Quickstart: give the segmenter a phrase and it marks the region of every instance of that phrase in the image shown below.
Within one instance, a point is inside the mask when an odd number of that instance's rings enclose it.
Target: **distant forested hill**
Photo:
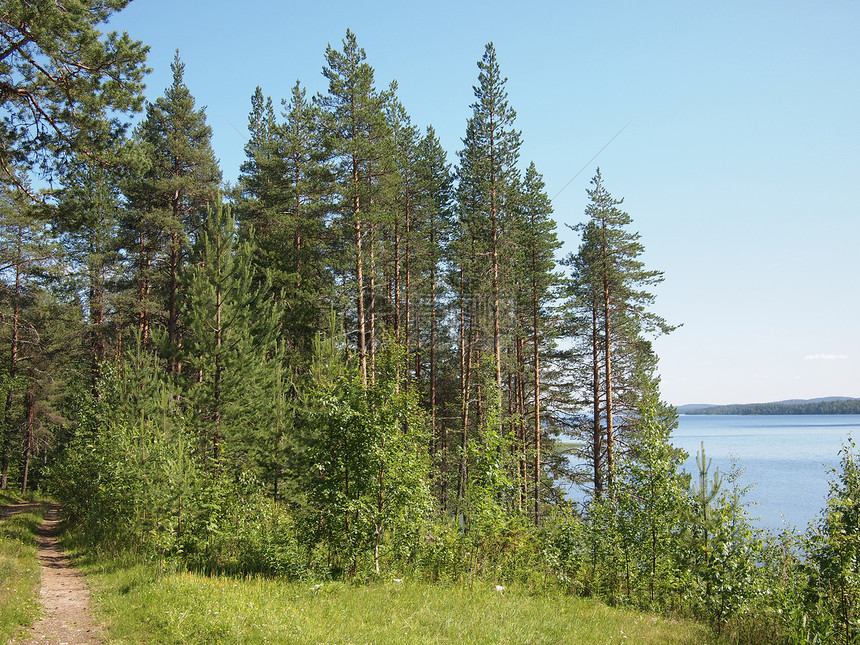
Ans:
[[[806,401],[798,400],[764,403],[705,406],[701,405],[681,406],[679,412],[686,414],[726,415],[802,415],[847,414],[860,414],[860,398],[831,397]]]

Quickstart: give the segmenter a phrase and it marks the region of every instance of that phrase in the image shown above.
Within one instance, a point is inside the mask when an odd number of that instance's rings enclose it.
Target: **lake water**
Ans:
[[[673,444],[685,450],[690,455],[683,468],[697,478],[698,470],[695,459],[703,442],[707,458],[711,460],[711,478],[716,468],[726,475],[731,470],[733,457],[744,470],[739,482],[741,486],[753,485],[744,500],[750,503],[747,508],[756,526],[777,531],[792,526],[804,532],[826,505],[832,468],[839,466],[840,450],[850,436],[860,443],[860,415],[682,415],[672,439]],[[586,494],[574,486],[568,493],[572,499],[582,503]]]
[[[755,484],[745,499],[756,504],[748,508],[757,525],[776,531],[792,525],[803,531],[825,506],[832,476],[831,469],[839,465],[839,451],[850,435],[860,441],[860,415],[772,415],[757,416],[735,415],[681,415],[679,419],[679,426],[673,434],[673,444],[684,449],[690,456],[684,468],[696,476],[698,472],[695,456],[704,441],[706,456],[712,460],[712,470],[718,467],[723,474],[730,470],[733,456],[745,470],[740,482],[744,485]]]

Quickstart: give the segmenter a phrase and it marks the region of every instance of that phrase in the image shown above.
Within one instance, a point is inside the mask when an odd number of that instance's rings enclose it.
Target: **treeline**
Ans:
[[[845,414],[860,414],[860,399],[845,399],[843,400],[829,400],[804,403],[783,403],[779,402],[748,404],[737,404],[713,406],[697,409],[690,409],[684,413],[689,414],[716,415],[822,415]]]
[[[146,47],[124,35],[99,33],[98,26],[125,3],[10,2],[0,4],[6,49],[0,52],[2,205],[0,427],[1,485],[40,486],[58,497],[93,549],[124,550],[162,566],[210,571],[360,580],[388,573],[436,580],[497,579],[551,585],[616,602],[694,615],[755,639],[773,641],[801,629],[851,631],[848,569],[831,567],[843,520],[828,514],[802,562],[796,546],[771,541],[753,530],[732,477],[712,476],[703,455],[696,482],[680,470],[686,456],[668,443],[677,413],[661,401],[651,338],[673,328],[651,310],[661,273],[643,266],[643,243],[598,170],[591,182],[577,249],[562,255],[550,201],[537,165],[520,160],[521,137],[492,42],[479,61],[471,113],[453,166],[432,128],[413,125],[392,81],[381,89],[354,33],[324,51],[325,91],[310,97],[298,81],[278,103],[258,89],[250,99],[249,136],[237,186],[223,186],[204,111],[195,104],[177,51],[171,84],[158,99],[143,104]],[[565,497],[570,484],[584,488],[590,501],[580,508]]]

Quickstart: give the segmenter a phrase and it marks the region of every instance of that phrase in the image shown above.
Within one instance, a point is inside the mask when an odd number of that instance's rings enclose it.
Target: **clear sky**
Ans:
[[[860,36],[860,4],[853,0],[820,2],[735,0],[712,3],[681,1],[531,2],[440,0],[433,3],[248,0],[244,5],[218,0],[134,0],[110,25],[150,44],[148,97],[155,100],[170,82],[169,64],[177,47],[186,66],[185,82],[206,111],[225,179],[235,181],[242,158],[251,96],[257,84],[278,103],[299,79],[311,94],[327,89],[321,73],[327,44],[339,48],[348,27],[355,32],[382,89],[396,78],[400,96],[416,126],[434,125],[452,164],[461,145],[484,45],[493,40],[523,138],[523,167],[533,160],[546,181],[566,253],[576,250],[577,237],[565,227],[582,221],[589,180],[599,164],[608,190],[622,198],[645,247],[647,265],[666,272],[654,310],[682,328],[656,341],[664,398],[672,404],[752,402],[837,395],[860,396]]]

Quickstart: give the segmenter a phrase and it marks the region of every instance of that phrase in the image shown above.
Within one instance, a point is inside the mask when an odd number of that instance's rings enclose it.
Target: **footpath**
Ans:
[[[90,609],[88,588],[82,575],[76,571],[58,544],[56,536],[60,519],[58,506],[52,504],[47,511],[38,535],[38,554],[41,578],[40,599],[42,614],[17,645],[89,645],[103,642],[101,630]],[[32,505],[5,506],[2,515],[7,516]]]

